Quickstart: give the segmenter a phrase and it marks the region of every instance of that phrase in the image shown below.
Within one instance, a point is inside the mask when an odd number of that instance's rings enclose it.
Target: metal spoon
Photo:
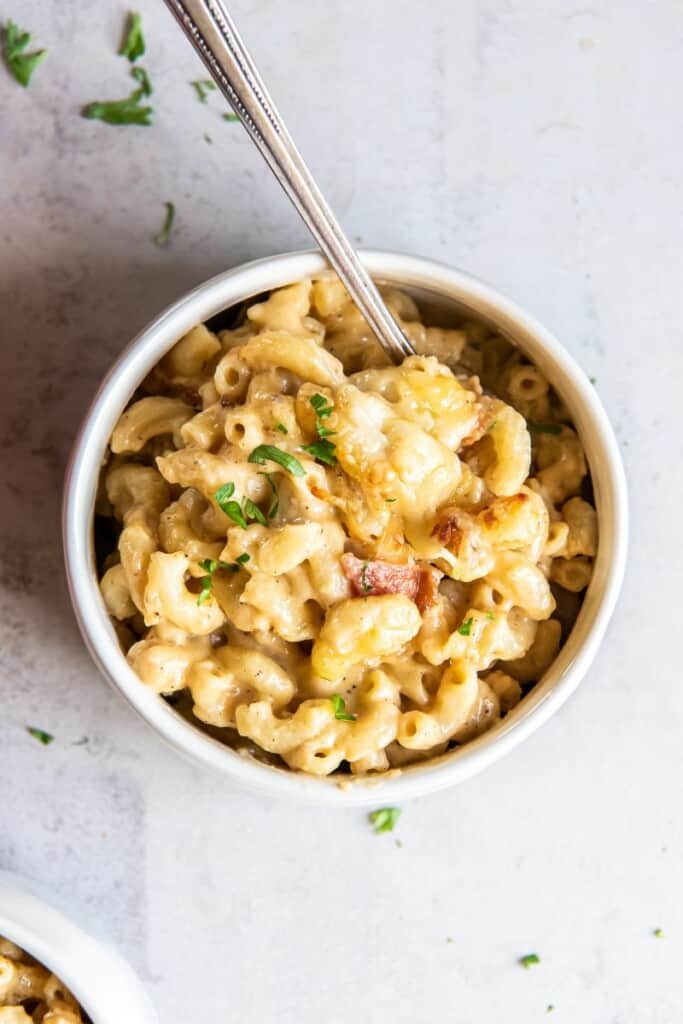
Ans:
[[[395,321],[325,200],[295,145],[226,9],[221,0],[165,0],[219,88],[227,99],[345,286],[350,296],[365,318],[382,346],[393,361],[399,363],[407,356],[414,354],[414,349]]]

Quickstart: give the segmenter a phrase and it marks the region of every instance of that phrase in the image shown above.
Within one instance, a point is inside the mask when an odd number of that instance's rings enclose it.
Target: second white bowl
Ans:
[[[17,875],[0,871],[0,936],[14,942],[54,974],[72,993],[95,1024],[158,1024],[158,1018],[149,998],[132,969],[114,949],[97,941],[35,890],[35,886]]]

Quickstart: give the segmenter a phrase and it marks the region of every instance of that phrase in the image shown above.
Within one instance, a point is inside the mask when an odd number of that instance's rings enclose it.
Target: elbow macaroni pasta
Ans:
[[[55,976],[12,942],[0,937],[0,1024],[73,1024],[87,1024],[90,1020],[80,1008],[75,998]]]
[[[467,322],[456,329],[425,326],[411,297],[389,289],[386,300],[419,354],[391,367],[339,281],[330,274],[275,291],[248,309],[240,326],[215,333],[200,324],[183,337],[154,369],[115,427],[103,476],[103,505],[118,533],[118,544],[103,566],[101,594],[122,635],[134,636],[127,658],[142,681],[231,744],[263,760],[313,774],[381,772],[430,757],[477,737],[514,708],[553,662],[567,633],[567,618],[554,617],[559,591],[579,594],[589,583],[599,540],[582,445],[546,379],[510,343],[481,324]]]

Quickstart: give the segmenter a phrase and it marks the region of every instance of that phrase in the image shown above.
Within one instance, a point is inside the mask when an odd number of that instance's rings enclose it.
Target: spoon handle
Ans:
[[[164,0],[202,59],[212,77],[232,107],[350,294],[385,350],[394,362],[399,363],[407,356],[414,354],[414,349],[395,321],[325,200],[295,145],[225,7],[222,0]]]

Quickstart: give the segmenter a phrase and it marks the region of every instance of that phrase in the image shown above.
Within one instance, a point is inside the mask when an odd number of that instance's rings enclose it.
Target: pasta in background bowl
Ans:
[[[91,1020],[66,987],[52,972],[11,941],[0,935],[0,1024],[92,1024]]]
[[[253,785],[350,803],[377,800],[375,785],[404,796],[439,788],[471,773],[518,741],[557,707],[578,682],[601,638],[621,581],[626,537],[625,486],[614,439],[594,390],[557,343],[531,319],[481,283],[435,263],[393,254],[365,253],[364,258],[419,354],[391,368],[338,282],[316,254],[294,254],[252,264],[210,281],[163,315],[134,342],[103,386],[76,445],[65,501],[65,543],[71,588],[84,636],[105,671],[145,717],[179,748]],[[103,602],[90,538],[99,467],[105,462],[96,510],[111,520],[100,564]]]
[[[54,906],[52,897],[45,899],[36,884],[9,872],[0,871],[0,1024],[112,1024],[158,1024],[158,1018],[142,985],[130,967],[112,948],[96,940]]]

